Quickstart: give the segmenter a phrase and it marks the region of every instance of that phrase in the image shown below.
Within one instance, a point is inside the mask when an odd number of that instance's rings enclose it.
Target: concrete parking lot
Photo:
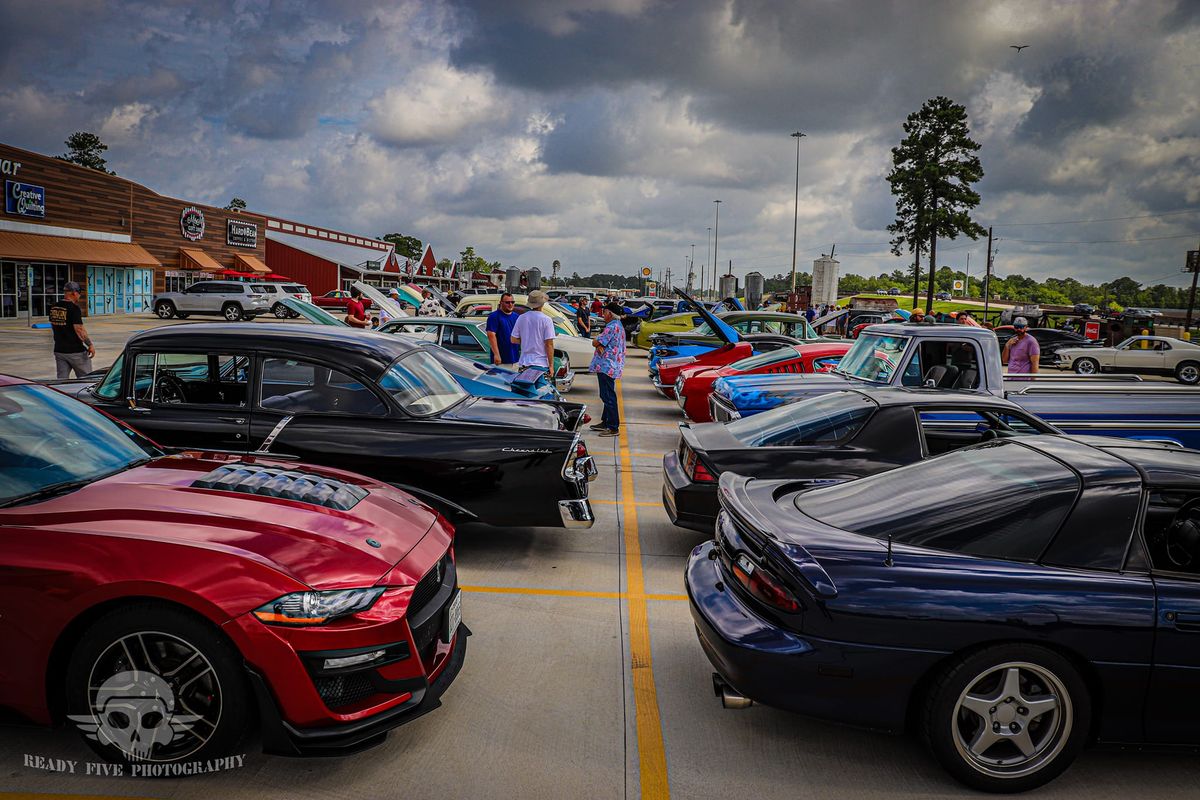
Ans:
[[[50,772],[27,766],[28,755],[84,762],[95,760],[74,731],[0,727],[0,789],[9,792],[181,798],[418,798],[661,798],[732,797],[778,798],[964,797],[972,794],[943,774],[915,738],[893,737],[820,723],[758,706],[742,711],[725,711],[711,694],[710,667],[695,638],[681,576],[687,553],[707,537],[672,526],[660,504],[661,456],[677,443],[678,407],[656,395],[646,377],[644,353],[634,350],[619,389],[625,423],[620,438],[586,437],[601,470],[591,489],[598,523],[588,531],[467,526],[458,532],[459,575],[465,590],[464,620],[473,631],[465,667],[438,711],[396,731],[378,748],[341,759],[299,760],[262,756],[255,741],[246,743],[243,768],[186,779],[135,780]],[[1200,784],[1200,762],[1192,755],[1089,750],[1067,774],[1037,794],[1049,798],[1195,798]],[[48,331],[0,327],[0,372],[36,377],[53,375]],[[89,323],[99,350],[97,367],[109,364],[132,332],[161,323],[148,316]],[[599,412],[595,381],[581,374],[571,396]]]

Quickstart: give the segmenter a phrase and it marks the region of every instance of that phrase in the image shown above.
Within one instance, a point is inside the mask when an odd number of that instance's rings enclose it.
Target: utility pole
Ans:
[[[1185,271],[1189,271],[1193,274],[1189,298],[1188,308],[1184,330],[1187,332],[1192,325],[1197,286],[1197,278],[1200,277],[1200,249],[1193,251],[1189,251],[1187,255]]]
[[[719,283],[717,279],[717,270],[716,265],[718,261],[719,229],[719,206],[722,201],[718,199],[713,201],[716,209],[715,215],[714,236],[713,259],[713,275],[712,277],[714,289],[718,287]]]
[[[702,265],[702,269],[700,287],[700,298],[702,301],[704,297],[705,279],[705,274],[708,263],[712,263],[712,227],[710,226],[706,228],[708,235],[708,245],[707,258],[705,264]]]
[[[689,294],[691,293],[694,271],[694,264],[695,246],[694,242],[691,246],[691,256],[686,281],[687,290]]]
[[[990,298],[990,279],[992,272],[992,252],[993,236],[992,227],[989,226],[988,235],[987,251],[985,265],[985,277],[983,283],[984,309],[984,321],[986,321],[989,308]]]
[[[797,131],[790,135],[797,140],[796,159],[795,182],[793,238],[793,245],[791,279],[791,293],[794,295],[796,291],[796,268],[797,246],[798,214],[798,186],[799,170],[800,148],[800,139],[806,135],[803,132]]]
[[[970,254],[969,250],[966,255],[966,261],[964,285],[964,290],[963,295],[964,299],[969,297],[969,274]]]

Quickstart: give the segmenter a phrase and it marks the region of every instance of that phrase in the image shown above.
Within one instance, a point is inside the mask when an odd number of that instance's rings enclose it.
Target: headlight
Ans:
[[[319,625],[333,619],[369,609],[384,592],[384,586],[358,589],[299,592],[285,595],[256,609],[252,613],[263,623],[287,625]]]

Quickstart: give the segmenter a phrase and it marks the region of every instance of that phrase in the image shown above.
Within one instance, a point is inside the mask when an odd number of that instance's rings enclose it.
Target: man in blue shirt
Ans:
[[[493,364],[510,368],[514,367],[518,361],[519,347],[512,342],[511,335],[519,315],[514,311],[514,299],[512,294],[506,293],[500,297],[499,308],[488,315],[486,323],[486,330],[490,345]]]
[[[622,377],[626,351],[625,331],[621,321],[624,308],[616,302],[610,302],[602,308],[601,314],[606,324],[604,329],[593,343],[595,351],[589,370],[597,374],[600,395],[603,405],[603,412],[601,422],[590,427],[602,436],[618,436],[620,424],[618,401],[614,382]]]

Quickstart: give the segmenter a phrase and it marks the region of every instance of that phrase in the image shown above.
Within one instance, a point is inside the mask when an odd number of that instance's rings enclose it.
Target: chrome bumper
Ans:
[[[554,382],[556,390],[561,393],[568,393],[573,386],[576,374],[574,370],[569,370],[566,376],[562,378],[555,378]]]
[[[591,528],[594,522],[594,516],[589,501],[585,499],[577,499],[575,500],[559,500],[558,504],[563,527],[571,529],[586,529]]]
[[[735,409],[719,401],[716,395],[712,394],[709,398],[710,413],[714,422],[730,422],[741,418],[741,414]]]

